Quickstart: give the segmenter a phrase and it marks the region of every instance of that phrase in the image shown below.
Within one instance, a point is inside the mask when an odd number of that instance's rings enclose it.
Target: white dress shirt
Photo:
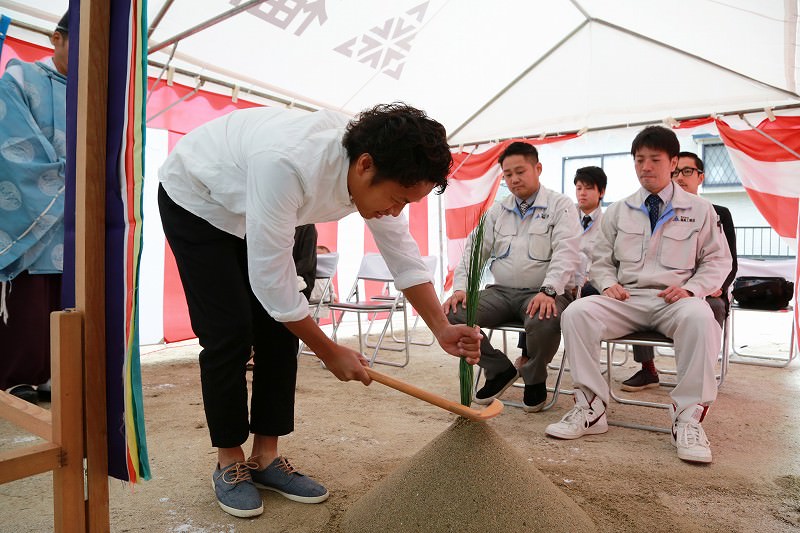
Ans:
[[[234,112],[209,122],[187,134],[176,146],[159,171],[159,179],[170,198],[185,209],[224,231],[247,240],[249,279],[254,293],[269,314],[278,321],[285,322],[300,320],[308,315],[308,302],[288,280],[295,280],[296,272],[292,256],[294,229],[298,225],[336,221],[357,210],[350,197],[347,184],[349,159],[341,140],[350,117],[325,110],[309,114],[303,111],[271,108],[255,108]],[[430,281],[430,275],[409,232],[406,217],[402,216],[366,220],[399,290]]]

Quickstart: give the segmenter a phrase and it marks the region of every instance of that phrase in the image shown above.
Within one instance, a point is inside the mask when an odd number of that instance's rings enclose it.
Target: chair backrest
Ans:
[[[332,278],[336,271],[338,265],[339,255],[336,251],[331,253],[317,255],[317,263],[316,278]]]
[[[379,253],[367,253],[362,259],[357,276],[358,279],[386,282],[390,282],[394,279],[385,262],[384,258]]]

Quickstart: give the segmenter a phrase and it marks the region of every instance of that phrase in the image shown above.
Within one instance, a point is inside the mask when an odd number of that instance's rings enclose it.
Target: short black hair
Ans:
[[[696,168],[698,169],[700,173],[704,173],[704,164],[701,158],[695,153],[686,151],[683,151],[678,154],[678,158],[691,158],[694,160]]]
[[[506,157],[514,155],[522,155],[533,164],[539,163],[538,155],[538,151],[535,146],[525,142],[518,141],[512,143],[502,152],[498,158],[498,162],[501,167]]]
[[[637,134],[633,141],[631,149],[631,155],[635,156],[637,151],[646,147],[654,150],[666,152],[670,159],[677,156],[680,151],[680,144],[675,133],[672,130],[662,126],[652,125],[645,128]]]
[[[423,182],[433,182],[438,194],[444,192],[452,163],[452,156],[447,140],[446,131],[443,125],[427,116],[425,112],[400,102],[381,104],[363,111],[349,122],[342,141],[351,162],[367,152],[376,164],[376,173],[373,183],[391,180],[409,188]]]
[[[577,169],[575,175],[573,184],[577,184],[579,182],[591,186],[596,186],[602,198],[607,186],[607,176],[602,168],[595,166],[588,166]]]
[[[65,36],[68,36],[69,32],[69,11],[68,9],[61,18],[56,26],[55,30]]]

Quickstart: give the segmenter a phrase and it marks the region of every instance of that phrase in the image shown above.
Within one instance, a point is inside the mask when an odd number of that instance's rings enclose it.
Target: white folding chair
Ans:
[[[566,357],[562,356],[561,363],[557,366],[558,371],[553,388],[546,386],[546,390],[553,393],[552,397],[542,409],[542,411],[548,410],[553,407],[556,403],[560,394],[566,394],[570,395],[575,394],[573,390],[560,388],[566,367]],[[506,333],[525,333],[524,325],[520,323],[509,323],[496,326],[492,328],[482,328],[490,330],[487,338],[491,341],[494,331],[502,331],[503,352],[508,354]],[[504,405],[516,407],[523,407],[523,403],[510,400],[500,399]],[[482,374],[482,368],[478,367],[477,372],[475,373],[474,388],[476,391]],[[520,387],[524,388],[524,385],[518,381],[513,384],[514,387]]]
[[[317,320],[322,309],[328,304],[333,301],[333,285],[332,280],[336,272],[338,266],[339,254],[336,252],[325,254],[321,254],[317,255],[317,262],[316,279],[324,281],[322,292],[317,299],[313,297],[309,302],[312,310],[311,315],[313,319]]]
[[[794,324],[790,322],[789,351],[787,356],[780,353],[775,353],[767,354],[741,350],[739,349],[747,346],[738,346],[735,337],[734,313],[741,311],[764,313],[776,313],[786,315],[792,315],[793,306],[789,304],[786,308],[775,310],[764,310],[740,307],[737,303],[732,303],[730,310],[731,328],[731,344],[732,356],[730,360],[731,363],[778,367],[787,367],[795,358],[795,345]]]
[[[359,285],[366,281],[373,281],[382,282],[390,289],[394,279],[381,254],[371,253],[363,257],[356,279],[345,301],[328,304],[328,308],[333,312],[333,337],[336,341],[337,331],[341,324],[345,313],[350,312],[357,314],[357,320],[359,347],[360,352],[370,360],[370,367],[377,363],[402,367],[406,366],[409,361],[409,346],[407,316],[402,293],[397,291],[388,299],[383,300],[369,299],[362,299],[360,294]],[[403,316],[403,337],[400,347],[382,346],[387,332],[391,326],[394,313],[400,311]],[[374,322],[379,313],[389,313],[376,342],[371,344],[366,341]],[[405,352],[405,360],[401,363],[377,359],[378,353],[380,349]],[[366,314],[370,320],[366,333],[362,331],[361,314]],[[370,357],[365,353],[365,348],[374,348],[373,352]],[[340,316],[336,318],[336,311],[341,312]]]
[[[416,330],[420,317],[418,313],[409,331],[409,336],[408,343],[423,346],[430,346],[435,342],[435,337],[431,334],[430,340],[414,340],[413,335]],[[438,263],[438,256],[423,256],[422,258],[432,278],[434,277]],[[373,296],[372,299],[376,301],[393,301],[396,295],[391,295],[387,289],[386,294]],[[394,330],[394,326],[390,322],[390,332],[392,340],[397,343],[405,343],[405,338],[397,336]],[[369,331],[373,323],[370,323],[365,342],[368,347],[375,348],[375,345],[369,342]],[[405,296],[401,294],[399,304],[405,307],[406,303]]]
[[[339,254],[336,252],[325,254],[318,254],[317,259],[316,280],[323,280],[323,288],[321,294],[315,298],[313,294],[309,302],[310,317],[318,322],[320,317],[321,312],[327,305],[333,301],[333,284],[332,280],[336,272],[338,266]],[[300,339],[298,350],[298,355],[303,354],[313,355],[313,353],[305,349],[305,345]]]

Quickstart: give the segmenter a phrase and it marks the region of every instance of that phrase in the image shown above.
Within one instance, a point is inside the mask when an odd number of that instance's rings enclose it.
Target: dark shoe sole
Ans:
[[[477,396],[473,399],[474,403],[481,405],[487,405],[491,404],[494,399],[498,398],[510,387],[519,379],[519,374],[515,372],[515,375],[502,389],[492,396],[485,398],[478,398]]]
[[[622,384],[621,386],[621,390],[629,392],[635,392],[651,388],[658,388],[660,384],[659,385],[659,381],[654,383],[650,383],[642,386],[637,386]]]
[[[541,412],[546,403],[546,397],[543,401],[535,405],[531,406],[528,405],[523,402],[523,404],[522,408],[524,412],[529,413]]]

